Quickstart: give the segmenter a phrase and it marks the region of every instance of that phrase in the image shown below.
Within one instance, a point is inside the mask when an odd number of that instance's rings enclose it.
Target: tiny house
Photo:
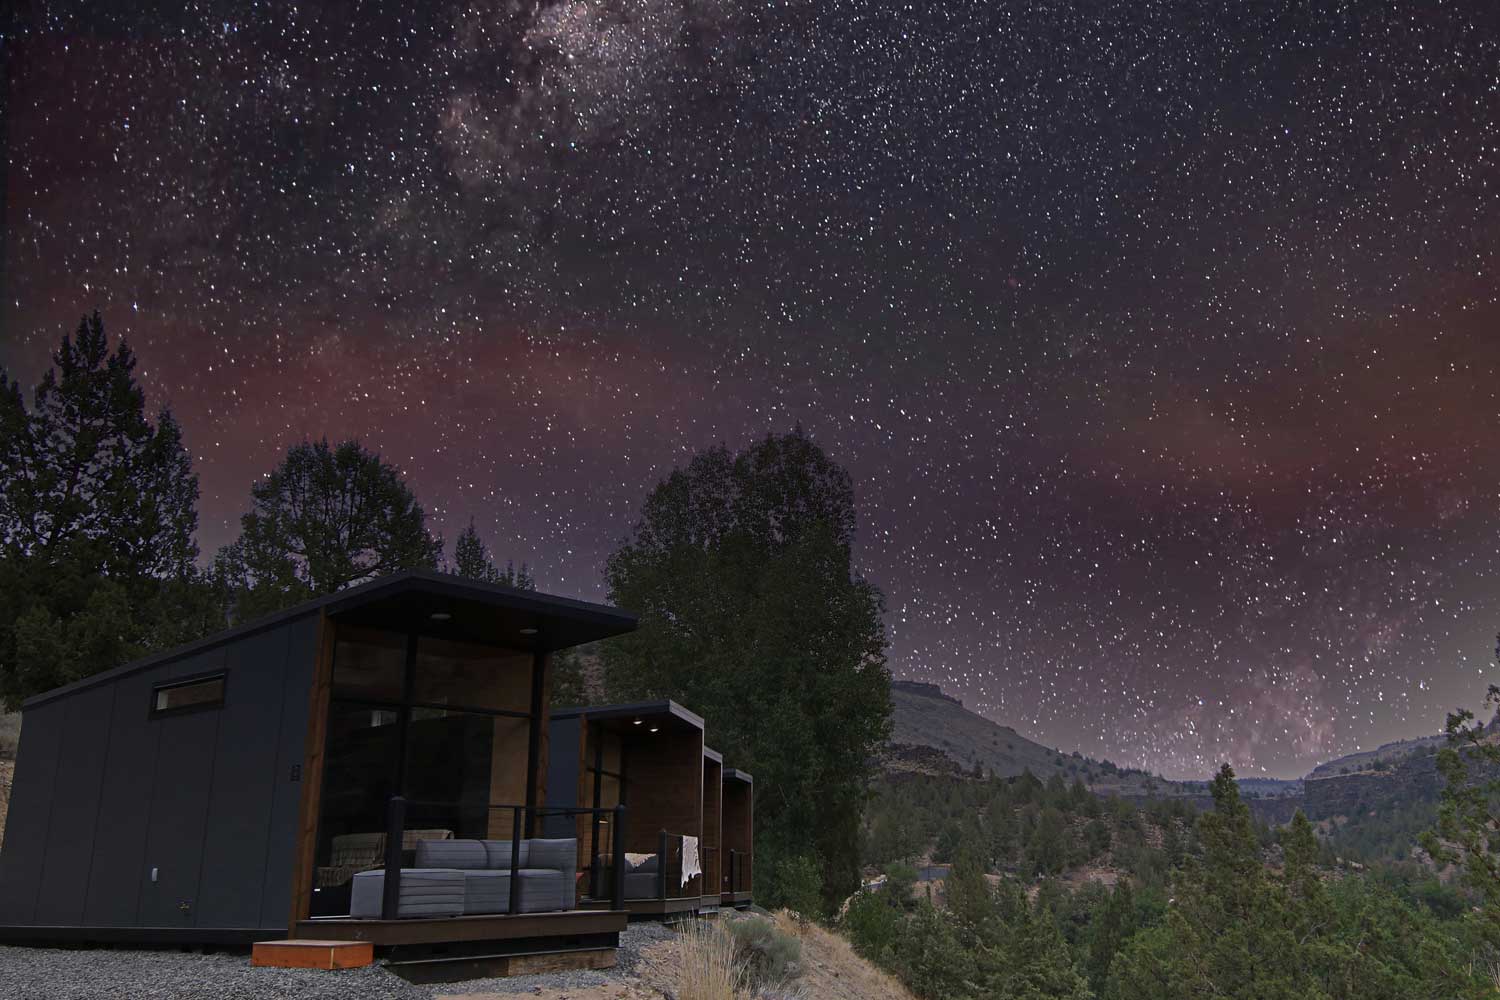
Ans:
[[[552,714],[548,784],[551,804],[589,809],[571,816],[556,814],[548,819],[548,837],[575,837],[579,846],[578,867],[584,906],[602,906],[615,881],[623,882],[625,907],[633,917],[665,918],[697,912],[704,908],[705,878],[703,719],[673,701],[563,709]],[[623,838],[610,821],[610,809],[625,805],[629,819]],[[611,859],[623,854],[623,871]]]
[[[723,906],[741,908],[749,906],[753,900],[753,779],[750,774],[731,768],[724,768],[722,787],[722,832],[720,844],[723,859],[721,901]]]
[[[539,837],[549,821],[630,827],[625,810],[596,811],[577,802],[573,786],[558,804],[548,797],[550,657],[558,650],[632,631],[636,618],[613,608],[421,571],[389,575],[27,700],[6,835],[0,853],[0,940],[174,943],[244,943],[284,937],[365,941],[386,949],[452,948],[464,956],[612,950],[627,918],[616,893],[600,888],[581,906],[576,885],[577,844]],[[651,803],[652,756],[641,752],[637,801]],[[698,736],[694,752],[701,767],[701,723],[683,725]]]

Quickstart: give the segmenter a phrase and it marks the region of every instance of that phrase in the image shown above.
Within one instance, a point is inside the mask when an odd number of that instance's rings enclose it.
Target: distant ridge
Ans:
[[[928,697],[941,698],[962,708],[963,704],[961,700],[945,693],[938,685],[929,683],[909,680],[893,680],[890,685],[892,690]]]
[[[932,774],[944,770],[933,751],[950,760],[954,769],[1012,778],[1028,770],[1043,781],[1057,773],[1070,782],[1076,778],[1100,793],[1136,796],[1174,793],[1172,783],[1139,770],[1119,768],[1115,764],[1049,748],[965,708],[961,700],[946,693],[936,684],[898,679],[891,684],[894,713],[888,764],[900,761],[892,770]]]

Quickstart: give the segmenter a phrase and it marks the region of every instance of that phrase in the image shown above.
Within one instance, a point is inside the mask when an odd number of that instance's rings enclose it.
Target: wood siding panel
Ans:
[[[715,849],[704,854],[704,894],[717,895],[722,889],[723,854],[722,837],[722,798],[723,792],[722,763],[704,757],[702,835],[705,846]]]

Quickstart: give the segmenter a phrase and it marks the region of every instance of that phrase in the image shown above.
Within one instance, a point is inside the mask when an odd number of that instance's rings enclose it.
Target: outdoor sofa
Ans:
[[[422,840],[416,844],[415,867],[402,869],[397,917],[408,918],[510,913],[512,840]],[[573,909],[576,898],[577,840],[571,839],[529,839],[520,841],[515,875],[519,883],[517,913],[531,913]],[[350,911],[354,918],[379,919],[382,915],[385,871],[376,869],[354,875]]]

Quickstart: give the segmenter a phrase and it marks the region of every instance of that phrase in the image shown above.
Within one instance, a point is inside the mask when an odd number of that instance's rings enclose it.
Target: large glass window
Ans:
[[[383,866],[387,801],[395,786],[400,748],[398,711],[335,701],[329,706],[328,729],[322,785],[320,827],[311,912],[316,916],[348,913],[352,877],[358,872]]]
[[[333,684],[333,697],[375,701],[399,702],[403,699],[407,640],[405,634],[340,625],[335,650]]]
[[[530,713],[533,659],[530,653],[424,637],[418,642],[413,701],[418,704],[449,705],[466,708]]]
[[[526,803],[530,730],[529,719],[458,711],[414,708],[408,736],[405,773],[405,794],[408,799],[408,823],[452,830],[453,837],[507,839],[512,835],[514,812],[510,807]]]
[[[530,758],[533,655],[526,652],[420,637],[409,671],[406,634],[340,625],[335,647],[312,914],[347,914],[351,881],[356,872],[383,867],[389,796],[399,791],[407,801],[402,848],[403,864],[412,865],[417,841],[425,839],[474,838],[509,839],[518,806],[526,803]]]

